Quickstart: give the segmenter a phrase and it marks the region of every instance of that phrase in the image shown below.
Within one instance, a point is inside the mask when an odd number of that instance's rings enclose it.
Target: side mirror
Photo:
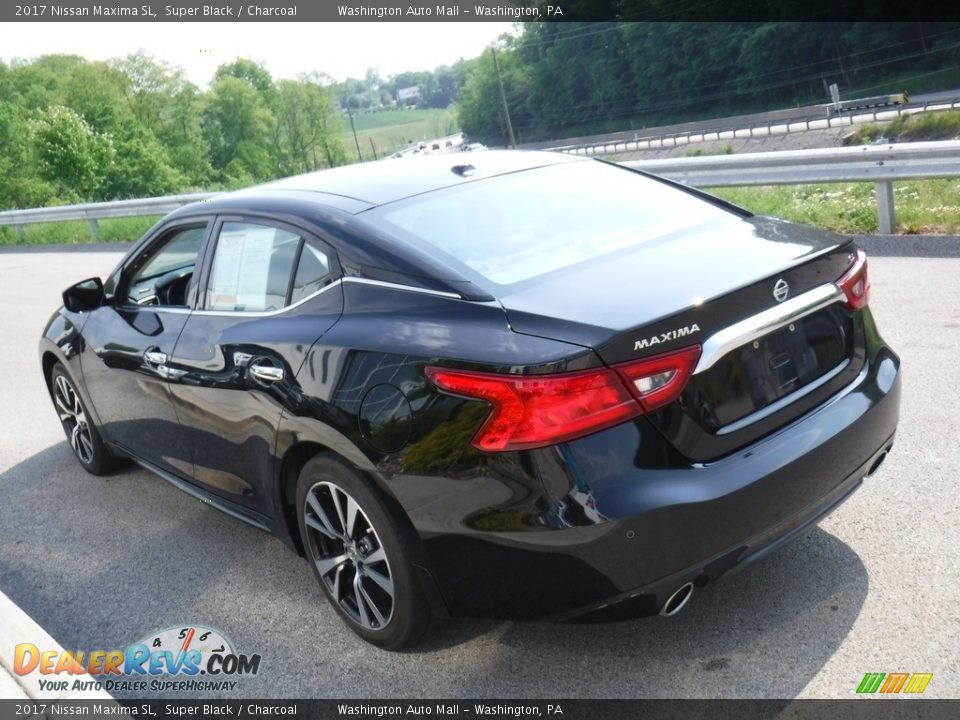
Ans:
[[[93,310],[102,306],[104,301],[104,290],[102,280],[98,277],[93,277],[75,284],[63,291],[62,295],[64,307],[71,312],[80,312]]]

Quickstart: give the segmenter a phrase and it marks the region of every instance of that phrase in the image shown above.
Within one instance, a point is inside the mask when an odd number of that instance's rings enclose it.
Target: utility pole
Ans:
[[[510,147],[515,148],[516,144],[510,116],[505,94],[505,91],[500,69],[495,50],[491,45],[491,51],[494,63],[498,81],[502,105],[508,131]]]
[[[362,163],[363,161],[362,155],[360,149],[359,143],[356,132],[353,119],[352,112],[348,106],[348,115],[350,122],[352,131],[354,138],[359,161]]]

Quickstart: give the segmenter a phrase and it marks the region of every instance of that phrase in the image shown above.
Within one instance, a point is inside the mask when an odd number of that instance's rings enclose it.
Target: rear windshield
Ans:
[[[654,179],[607,164],[589,161],[566,163],[513,173],[420,195],[369,211],[403,240],[454,267],[464,265],[485,280],[500,285],[510,285],[582,263],[709,222],[733,219],[730,211]]]

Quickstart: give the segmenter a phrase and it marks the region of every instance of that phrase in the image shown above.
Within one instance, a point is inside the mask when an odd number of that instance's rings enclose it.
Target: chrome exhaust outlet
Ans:
[[[671,594],[665,602],[659,614],[664,617],[671,617],[680,612],[689,600],[693,593],[694,587],[693,582],[687,582]]]
[[[873,475],[880,467],[883,463],[889,453],[889,449],[877,457],[867,472],[865,477],[869,477]]]

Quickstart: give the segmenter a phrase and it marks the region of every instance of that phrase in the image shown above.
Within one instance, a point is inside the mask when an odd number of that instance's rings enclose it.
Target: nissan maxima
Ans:
[[[870,288],[865,254],[849,239],[747,212],[703,193],[614,164],[552,153],[487,151],[468,158],[440,155],[346,167],[293,177],[179,208],[152,227],[105,280],[90,278],[67,289],[39,344],[43,377],[72,450],[85,470],[99,476],[130,459],[213,507],[275,535],[306,558],[332,607],[360,637],[383,648],[407,648],[451,615],[596,621],[679,611],[695,590],[795,539],[846,499],[880,465],[894,441],[900,394],[899,359],[880,335],[867,304]]]

